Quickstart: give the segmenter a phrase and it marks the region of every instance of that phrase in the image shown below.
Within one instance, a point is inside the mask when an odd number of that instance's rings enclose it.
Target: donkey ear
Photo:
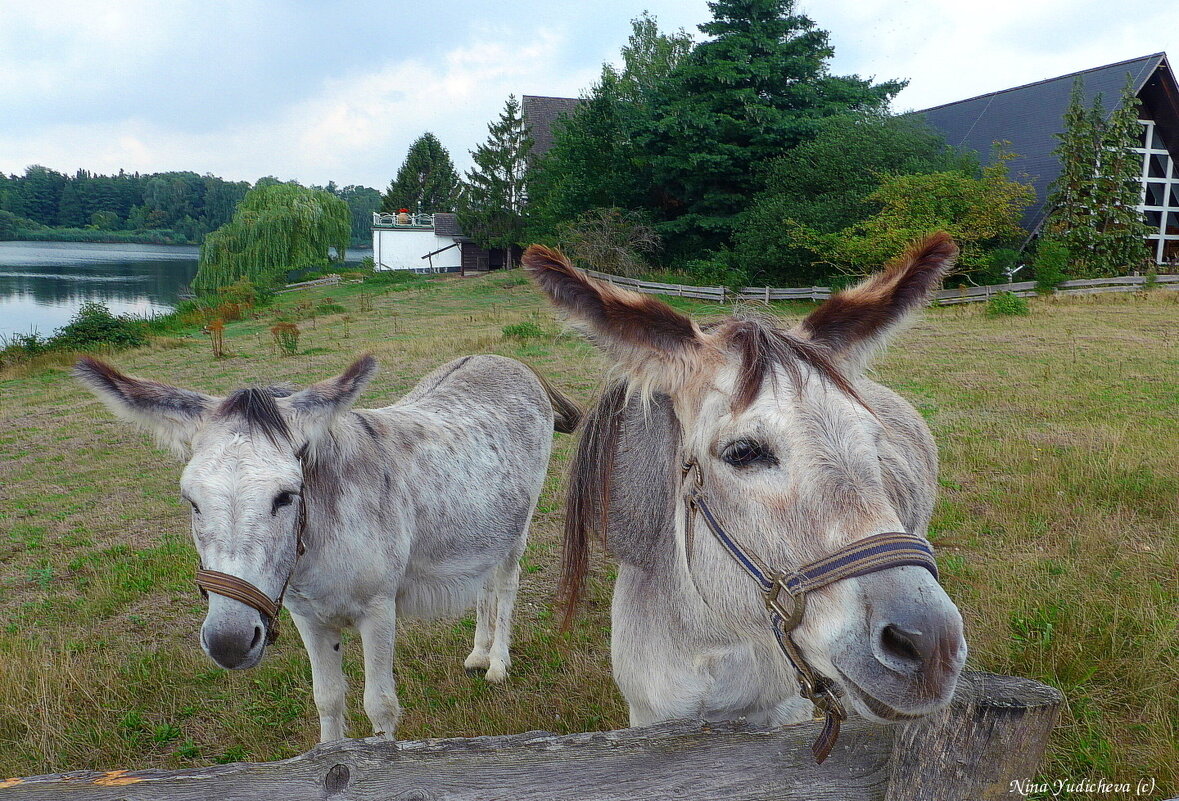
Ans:
[[[689,378],[706,342],[702,332],[691,319],[650,296],[632,292],[592,278],[573,266],[560,251],[540,245],[532,245],[523,253],[522,264],[553,304],[563,311],[574,325],[581,329],[615,358],[641,384],[650,385],[671,394]]]
[[[927,303],[932,292],[951,268],[959,250],[948,233],[940,232],[911,244],[902,256],[889,263],[884,270],[849,289],[837,293],[802,321],[798,329],[802,335],[831,349],[849,374],[858,374],[864,369],[872,353],[886,344],[889,337],[912,313]]]
[[[126,375],[101,360],[86,356],[78,360],[73,369],[73,376],[98,397],[118,417],[154,434],[159,443],[182,455],[207,412],[215,406],[217,399],[201,393]]]
[[[354,362],[340,375],[314,384],[290,396],[286,401],[293,413],[297,424],[311,442],[321,435],[339,415],[347,411],[374,376],[378,369],[377,360],[370,354],[365,354]]]

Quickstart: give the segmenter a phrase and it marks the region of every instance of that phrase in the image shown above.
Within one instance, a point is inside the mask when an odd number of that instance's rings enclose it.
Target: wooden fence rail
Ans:
[[[86,799],[96,801],[192,801],[321,800],[484,801],[488,799],[610,801],[726,799],[730,801],[985,801],[1020,797],[1013,783],[1032,779],[1063,700],[1059,691],[1034,681],[982,673],[964,674],[952,703],[943,713],[895,727],[850,719],[826,763],[815,765],[809,748],[821,725],[818,721],[773,729],[739,723],[674,722],[648,728],[563,735],[535,732],[509,736],[413,741],[345,740],[320,746],[301,756],[275,763],[242,763],[178,771],[87,771],[0,781],[0,800]]]
[[[322,278],[309,281],[299,282],[287,284],[283,289],[277,290],[279,293],[288,292],[320,286],[336,286],[343,280],[339,274],[330,274]]]
[[[760,287],[745,287],[737,291],[723,287],[703,287],[645,281],[586,270],[589,275],[641,293],[695,298],[721,303],[728,301],[745,300],[769,303],[775,301],[824,301],[833,294],[832,288],[819,286],[790,288]],[[941,290],[934,293],[932,303],[936,305],[951,305],[974,302],[982,302],[999,293],[1008,292],[1024,297],[1035,295],[1036,281],[1026,281],[1004,284]],[[1115,292],[1142,292],[1149,279],[1144,276],[1126,276],[1113,278],[1066,280],[1053,293],[1061,296]],[[1179,275],[1158,275],[1153,278],[1155,288],[1179,290]]]

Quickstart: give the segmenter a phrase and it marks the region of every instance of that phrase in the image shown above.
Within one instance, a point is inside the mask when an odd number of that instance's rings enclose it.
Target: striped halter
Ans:
[[[806,661],[791,634],[799,626],[806,608],[807,593],[839,581],[901,566],[915,566],[927,569],[937,579],[938,573],[932,549],[925,538],[903,532],[880,533],[851,543],[829,555],[790,571],[775,570],[724,528],[711,510],[703,494],[703,479],[699,465],[693,460],[681,465],[682,479],[686,485],[690,473],[695,469],[696,481],[686,488],[685,497],[691,516],[699,512],[709,530],[726,551],[760,586],[772,630],[779,648],[796,672],[800,693],[825,715],[824,726],[811,749],[818,764],[827,758],[839,735],[841,721],[847,718],[834,681],[819,673]]]

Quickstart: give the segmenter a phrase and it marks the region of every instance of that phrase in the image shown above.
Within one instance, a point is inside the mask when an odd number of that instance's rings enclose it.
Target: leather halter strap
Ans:
[[[217,571],[204,569],[203,565],[198,567],[195,576],[195,582],[204,597],[210,592],[238,601],[256,610],[261,614],[266,630],[265,645],[272,645],[280,635],[279,614],[282,608],[286,589],[294,570],[294,566],[284,582],[277,600],[271,600],[269,596],[251,583],[236,576]],[[303,536],[305,525],[305,503],[302,495],[297,495],[299,506],[296,527],[296,563],[306,550]]]
[[[266,644],[271,644],[279,637],[279,627],[278,616],[281,609],[281,594],[278,601],[272,601],[267,595],[252,584],[238,577],[217,571],[200,568],[196,572],[196,585],[204,591],[211,592],[233,599],[253,608],[261,614],[266,628]]]
[[[697,480],[685,497],[691,512],[699,512],[709,530],[726,551],[760,586],[777,644],[795,671],[801,694],[824,714],[824,726],[811,749],[817,763],[822,763],[828,756],[838,737],[841,721],[847,718],[836,685],[831,679],[817,672],[806,660],[792,637],[792,631],[800,625],[806,606],[806,593],[839,581],[901,566],[925,567],[937,580],[938,572],[931,545],[924,538],[904,532],[890,532],[874,535],[849,544],[829,555],[806,564],[789,573],[773,569],[723,527],[714,515],[702,493],[702,478],[699,465],[689,461],[681,467],[684,480],[694,468],[697,472]]]

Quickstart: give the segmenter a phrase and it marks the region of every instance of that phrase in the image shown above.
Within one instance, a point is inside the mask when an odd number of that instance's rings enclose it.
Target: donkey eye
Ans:
[[[277,494],[272,505],[272,515],[277,513],[278,509],[289,505],[293,502],[294,494],[290,492],[284,491]]]
[[[732,442],[725,446],[720,455],[725,462],[732,466],[740,468],[760,464],[768,466],[778,465],[778,460],[771,450],[761,443],[753,440],[743,439]]]

